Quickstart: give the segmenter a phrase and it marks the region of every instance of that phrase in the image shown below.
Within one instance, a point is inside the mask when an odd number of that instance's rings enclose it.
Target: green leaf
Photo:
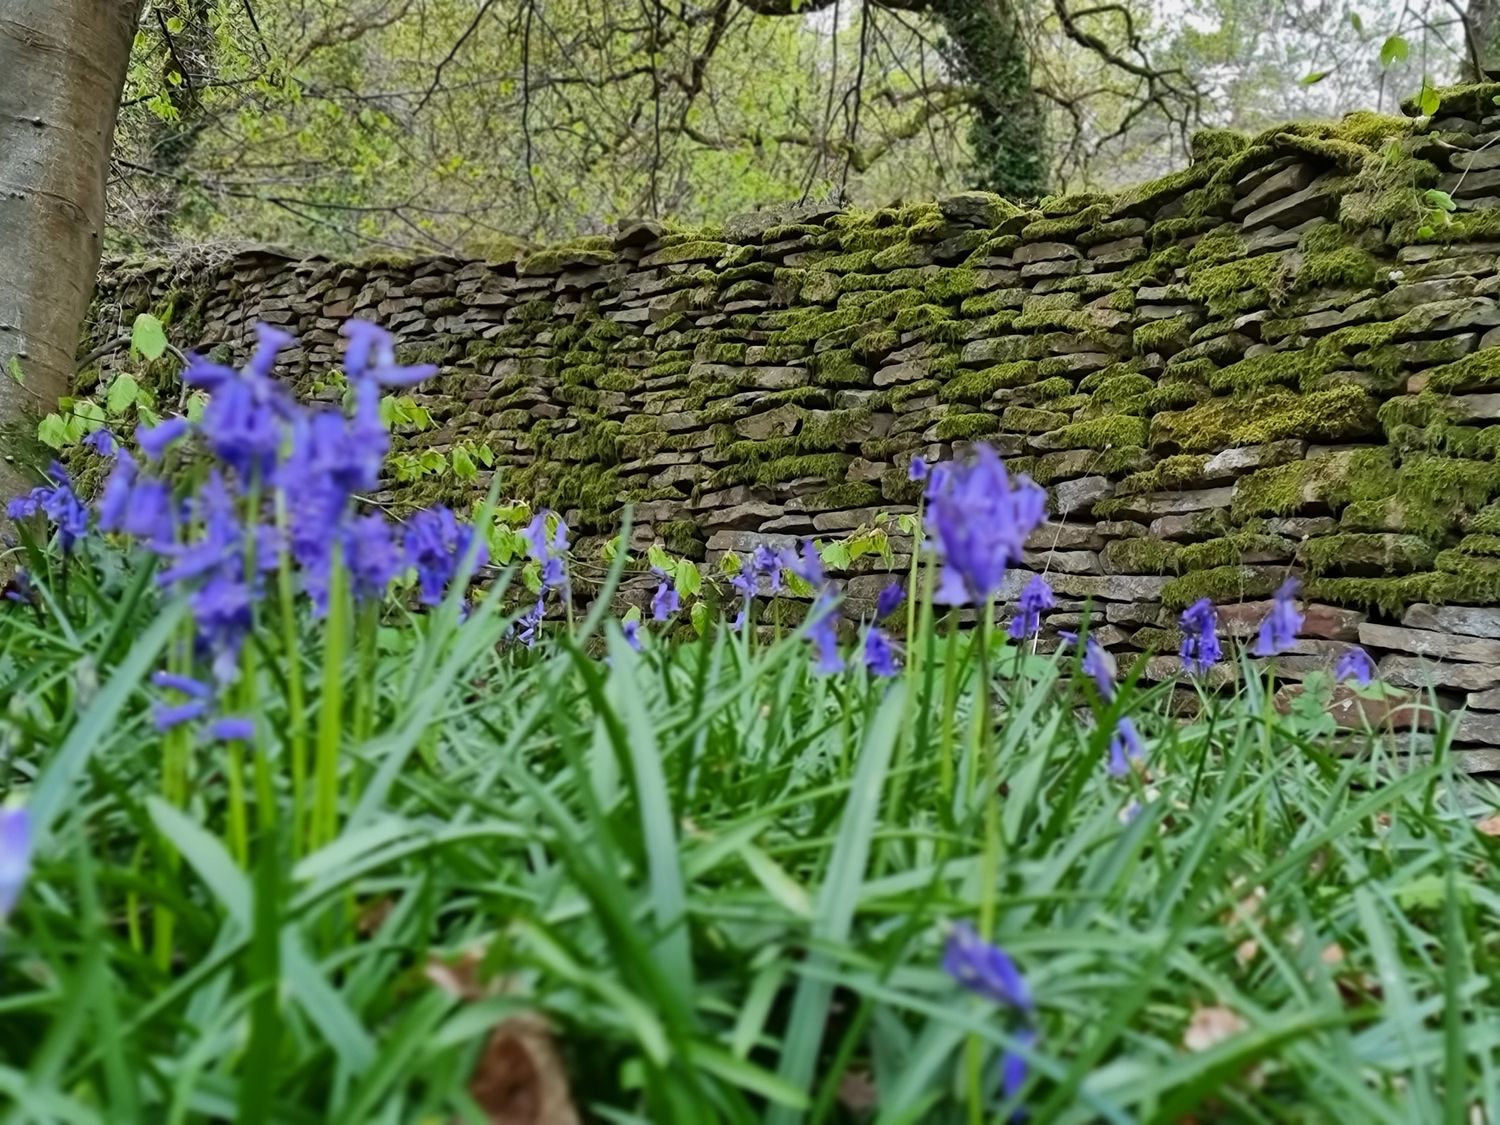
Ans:
[[[1424,116],[1431,116],[1437,113],[1441,106],[1441,100],[1436,90],[1429,84],[1425,84],[1419,98],[1419,107]]]
[[[1456,204],[1449,193],[1434,189],[1428,189],[1424,194],[1423,199],[1432,208],[1448,213],[1456,212]]]
[[[477,468],[468,451],[462,445],[453,449],[450,455],[451,468],[453,473],[458,479],[465,480],[471,479],[477,476]]]
[[[823,546],[820,550],[820,556],[824,565],[831,570],[841,571],[847,569],[852,561],[850,548],[846,543],[835,541]]]
[[[1300,80],[1303,86],[1310,86],[1318,84],[1328,77],[1331,71],[1324,70],[1310,73]]]
[[[707,635],[712,623],[712,614],[707,604],[700,601],[692,606],[689,614],[691,623],[696,635],[700,638]]]
[[[1409,45],[1406,39],[1397,35],[1388,38],[1381,47],[1379,57],[1381,66],[1387,68],[1396,63],[1406,61],[1409,55]]]
[[[13,380],[19,385],[24,385],[24,375],[19,356],[11,356],[7,364],[7,370]]]
[[[1354,11],[1349,11],[1348,16],[1349,22],[1356,33],[1362,34],[1364,30],[1363,21],[1359,14]]]
[[[701,590],[702,582],[702,576],[696,565],[691,560],[683,559],[676,563],[674,578],[674,586],[678,595],[685,598],[695,595]]]
[[[61,449],[68,443],[67,432],[67,425],[57,413],[50,413],[42,419],[37,428],[37,437],[44,444],[53,449]]]
[[[133,376],[127,373],[120,373],[112,383],[106,397],[106,408],[111,415],[119,416],[136,403],[140,393],[139,384]]]
[[[157,360],[165,353],[168,343],[164,328],[160,320],[148,313],[142,313],[137,316],[132,328],[131,349],[149,361]]]
[[[668,573],[673,571],[675,564],[670,555],[659,545],[653,544],[648,552],[648,563],[653,568]]]

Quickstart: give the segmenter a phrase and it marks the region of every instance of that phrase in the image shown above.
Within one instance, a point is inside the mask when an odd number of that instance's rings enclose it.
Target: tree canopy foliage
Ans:
[[[1190,133],[1204,124],[1253,129],[1293,116],[1330,116],[1352,107],[1388,105],[1422,85],[1476,72],[1500,0],[1350,4],[1290,0],[463,0],[149,0],[137,38],[121,116],[112,184],[116,241],[130,247],[245,236],[341,251],[367,246],[496,254],[515,244],[592,232],[625,215],[664,216],[689,224],[795,199],[840,197],[880,204],[974,186],[1019,196],[1111,186],[1183,163]],[[1393,35],[1404,49],[1382,53]]]

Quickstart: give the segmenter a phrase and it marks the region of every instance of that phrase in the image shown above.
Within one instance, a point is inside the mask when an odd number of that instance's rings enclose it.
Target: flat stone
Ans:
[[[1091,576],[1058,574],[1053,578],[1049,578],[1055,593],[1066,596],[1108,601],[1132,601],[1159,600],[1168,581],[1167,577],[1145,576]]]
[[[1410,652],[1446,661],[1463,661],[1495,665],[1500,663],[1500,640],[1479,639],[1431,631],[1376,624],[1366,622],[1359,627],[1359,638],[1362,643],[1373,647]]]
[[[791,405],[777,407],[739,420],[734,423],[734,430],[739,436],[753,440],[763,440],[773,437],[790,437],[796,430],[801,420],[801,413]]]
[[[706,543],[706,548],[711,551],[733,551],[743,554],[751,553],[758,547],[764,545],[777,549],[797,547],[797,540],[795,536],[782,534],[772,534],[759,531],[735,530],[719,530],[710,535]]]
[[[1500,393],[1454,396],[1444,399],[1445,403],[1453,408],[1458,418],[1464,420],[1487,420],[1500,419]]]
[[[1031,221],[1031,214],[1019,210],[1010,202],[997,195],[981,191],[965,191],[942,198],[938,202],[939,211],[946,220],[957,225],[994,230],[999,234],[1016,233]]]
[[[1034,569],[1067,574],[1084,575],[1096,575],[1100,573],[1099,559],[1097,554],[1091,551],[1045,550],[1047,551],[1024,551],[1022,555],[1023,564]]]
[[[1340,527],[1339,521],[1334,517],[1320,516],[1318,517],[1284,517],[1268,518],[1265,522],[1268,533],[1296,540],[1300,540],[1336,533]]]
[[[1101,521],[1095,524],[1095,530],[1100,538],[1107,539],[1132,538],[1142,537],[1148,534],[1148,528],[1143,524],[1135,521],[1110,519]]]
[[[1492,746],[1500,746],[1500,713],[1488,712],[1469,712],[1461,715],[1456,722],[1453,732],[1454,741],[1461,743],[1477,743]]]
[[[874,372],[872,380],[876,387],[884,387],[902,383],[915,382],[927,377],[928,369],[926,365],[916,360],[883,366]]]
[[[1275,200],[1244,215],[1242,222],[1244,230],[1250,231],[1260,227],[1271,225],[1286,228],[1315,217],[1329,214],[1338,198],[1331,178],[1324,177],[1302,190]]]
[[[1142,667],[1141,678],[1150,682],[1163,682],[1184,679],[1187,675],[1179,657],[1175,655],[1159,655],[1148,658]],[[1238,665],[1230,661],[1221,661],[1192,678],[1209,688],[1218,689],[1229,687],[1238,681]]]
[[[1187,513],[1159,517],[1151,521],[1147,533],[1154,538],[1172,540],[1201,540],[1209,537],[1202,529],[1202,516],[1198,513]]]
[[[1091,476],[1061,483],[1050,489],[1053,509],[1060,515],[1086,512],[1097,502],[1113,495],[1113,486],[1106,477]]]
[[[1255,446],[1227,449],[1210,457],[1203,467],[1204,479],[1212,479],[1235,476],[1245,471],[1287,463],[1302,457],[1306,449],[1306,443],[1298,440],[1282,440]]]
[[[1469,694],[1466,701],[1466,706],[1472,710],[1489,711],[1500,710],[1500,686],[1488,690]]]
[[[736,505],[707,511],[700,518],[699,523],[706,529],[729,529],[748,530],[758,528],[763,521],[782,514],[782,505],[755,500]]]
[[[1399,686],[1410,687],[1453,688],[1468,691],[1484,691],[1500,685],[1500,665],[1438,662],[1422,658],[1388,655],[1378,661],[1378,674],[1383,681]]]
[[[868,507],[841,511],[826,512],[815,515],[813,519],[814,530],[821,532],[842,531],[851,531],[862,526],[871,525],[886,508]]]
[[[1319,173],[1310,163],[1298,161],[1260,180],[1232,205],[1231,216],[1238,219],[1274,201],[1301,191],[1312,183]]]
[[[1105,614],[1107,622],[1124,626],[1151,626],[1159,624],[1168,617],[1158,602],[1144,601],[1142,602],[1112,602],[1105,606]]]
[[[1020,265],[1061,260],[1077,259],[1082,256],[1078,248],[1068,243],[1056,242],[1036,242],[1017,247],[1012,253],[1012,260]]]
[[[1035,530],[1026,543],[1027,548],[1034,551],[1065,550],[1096,550],[1101,544],[1101,537],[1096,527],[1085,524],[1071,524],[1064,522],[1047,521]]]
[[[1454,606],[1437,606],[1425,603],[1417,603],[1407,608],[1402,618],[1402,624],[1409,628],[1431,630],[1468,636],[1500,639],[1500,608],[1485,608]]]
[[[1122,498],[1116,514],[1142,519],[1215,509],[1227,509],[1233,499],[1234,489],[1231,485],[1212,488],[1179,492],[1160,492]]]

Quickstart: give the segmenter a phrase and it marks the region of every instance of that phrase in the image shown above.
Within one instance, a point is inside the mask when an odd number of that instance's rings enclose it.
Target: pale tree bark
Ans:
[[[105,189],[115,122],[142,0],[0,0],[0,497],[14,494],[29,468],[27,426],[67,391],[101,256],[105,213]],[[12,359],[18,361],[22,382],[11,377]]]

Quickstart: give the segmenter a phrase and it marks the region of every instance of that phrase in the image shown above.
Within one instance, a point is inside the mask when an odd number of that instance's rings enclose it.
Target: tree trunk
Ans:
[[[1049,177],[1045,111],[1031,81],[1030,58],[1013,0],[934,0],[933,12],[942,23],[948,36],[945,53],[957,76],[976,90],[970,130],[972,185],[1013,199],[1044,195]]]
[[[116,117],[142,0],[0,0],[0,495],[13,495],[29,467],[29,422],[67,392],[100,261],[105,213],[105,189]]]
[[[1467,47],[1462,75],[1465,82],[1480,82],[1492,80],[1491,76],[1500,71],[1500,0],[1468,0],[1465,14],[1464,27]]]

